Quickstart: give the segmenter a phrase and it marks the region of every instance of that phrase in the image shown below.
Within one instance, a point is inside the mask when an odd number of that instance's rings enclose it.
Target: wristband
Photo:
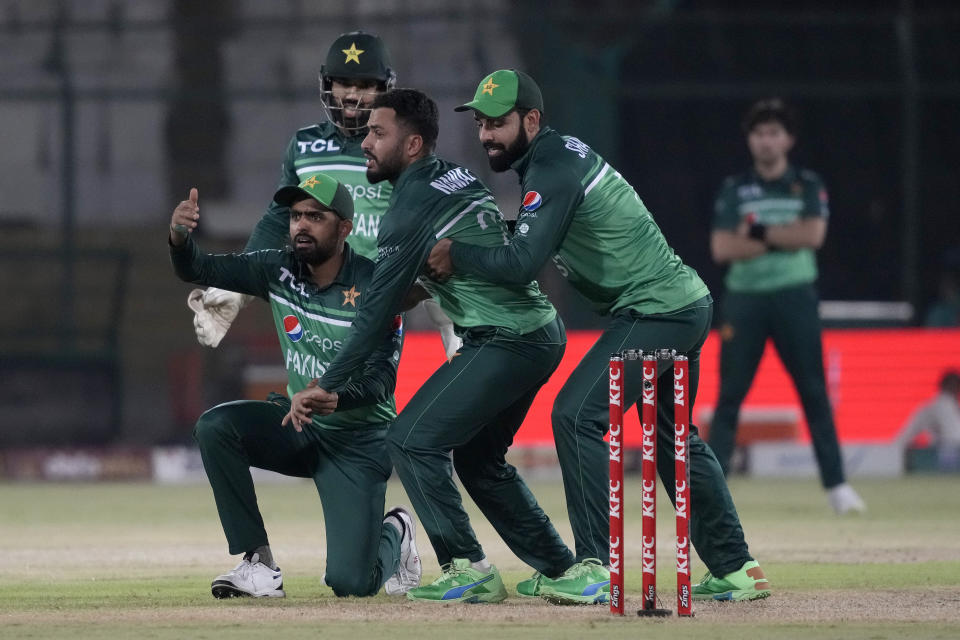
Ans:
[[[749,226],[748,236],[751,238],[765,243],[767,234],[767,226],[761,223],[754,223]]]

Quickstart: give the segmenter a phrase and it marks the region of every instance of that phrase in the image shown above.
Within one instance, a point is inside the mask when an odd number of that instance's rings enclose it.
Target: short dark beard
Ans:
[[[528,149],[530,142],[522,123],[517,136],[508,146],[506,146],[501,154],[497,156],[488,156],[488,161],[491,168],[494,172],[503,172],[509,170],[514,162],[524,155]],[[484,145],[484,149],[495,148],[501,148],[500,145]]]
[[[396,180],[404,169],[402,162],[402,141],[391,153],[388,157],[379,157],[377,163],[378,169],[374,170],[369,167],[366,172],[367,181],[373,184],[386,180],[391,181]]]
[[[325,245],[323,244],[315,243],[312,248],[298,247],[294,244],[294,254],[297,259],[311,266],[322,264],[333,257],[336,254],[337,244],[335,237],[332,242]]]

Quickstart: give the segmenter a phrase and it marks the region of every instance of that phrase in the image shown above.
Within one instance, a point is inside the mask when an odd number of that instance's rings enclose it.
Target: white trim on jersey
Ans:
[[[311,173],[331,171],[342,171],[365,172],[367,169],[365,164],[358,165],[346,164],[338,164],[322,165],[323,164],[303,167],[296,169],[297,176],[303,175],[305,173]]]
[[[279,304],[286,306],[308,318],[327,324],[344,327],[348,327],[352,326],[352,321],[340,320],[318,315],[305,310],[270,291],[269,297]]]
[[[604,166],[598,174],[585,189],[584,195],[587,195],[597,184],[603,177],[607,171],[610,167],[609,163],[605,163]]]
[[[494,199],[492,194],[481,199],[474,201],[466,208],[458,214],[439,231],[436,234],[436,238],[439,239],[463,217],[475,208],[488,201],[492,201]]]

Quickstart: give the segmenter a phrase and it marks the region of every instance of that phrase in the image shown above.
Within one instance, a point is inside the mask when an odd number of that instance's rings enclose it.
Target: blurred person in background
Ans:
[[[906,449],[915,438],[922,433],[929,434],[937,453],[937,465],[940,471],[960,472],[960,370],[947,370],[942,376],[938,386],[938,393],[933,399],[919,407],[913,412],[897,438],[897,443]]]
[[[960,326],[960,275],[955,271],[946,269],[940,272],[938,280],[938,295],[926,312],[924,319],[924,326],[938,328],[956,327]]]
[[[438,277],[477,277],[513,287],[533,277],[551,259],[565,279],[586,297],[595,313],[612,316],[608,327],[576,367],[557,396],[552,413],[552,425],[579,567],[601,564],[613,571],[609,550],[609,448],[603,439],[609,428],[609,354],[633,347],[647,351],[668,347],[688,356],[690,408],[694,405],[699,377],[699,352],[709,332],[713,301],[701,278],[676,255],[632,186],[592,148],[573,136],[563,136],[543,123],[543,96],[535,81],[522,71],[498,69],[479,82],[473,100],[455,109],[474,113],[481,144],[494,171],[516,170],[524,196],[513,236],[494,248],[442,238],[431,251],[427,264]],[[694,426],[690,424],[691,540],[709,572],[692,588],[694,600],[756,600],[771,595],[770,584],[749,549],[722,470]],[[674,443],[672,367],[660,366],[659,377],[670,377],[661,386],[657,425],[658,471],[670,499],[674,500]],[[582,602],[586,594],[576,570],[554,581],[537,574],[517,585],[518,592],[565,604]],[[624,411],[639,400],[642,389],[641,362],[628,363],[623,399]]]
[[[299,185],[304,176],[321,171],[337,179],[352,195],[356,211],[350,241],[353,250],[364,257],[376,259],[376,244],[380,220],[386,211],[392,190],[390,183],[371,184],[366,177],[365,161],[360,145],[367,132],[370,105],[375,97],[395,85],[396,77],[386,45],[380,37],[360,31],[341,34],[331,45],[319,75],[321,101],[326,121],[307,126],[296,131],[287,146],[282,165],[279,187]],[[252,297],[218,288],[191,291],[188,304],[195,313],[194,326],[198,341],[204,346],[217,347],[241,309]],[[287,242],[288,208],[272,200],[246,243],[245,251],[283,248]],[[438,328],[448,359],[460,347],[461,341],[455,334],[452,322],[431,299],[423,300],[423,309]]]
[[[827,192],[820,178],[814,172],[791,165],[787,157],[795,142],[796,124],[793,110],[777,97],[753,103],[742,122],[753,165],[748,171],[725,179],[716,201],[711,246],[713,261],[729,267],[725,278],[726,290],[721,307],[720,392],[707,439],[726,474],[734,447],[740,409],[760,363],[767,339],[771,339],[799,394],[809,427],[822,482],[835,513],[864,512],[867,506],[845,479],[843,461],[825,383],[818,304],[816,251],[824,241],[829,213]]]
[[[250,466],[314,480],[323,508],[327,545],[325,583],[339,596],[371,596],[383,587],[389,595],[400,595],[420,584],[420,566],[412,514],[398,506],[383,515],[386,484],[392,470],[385,442],[388,427],[396,415],[394,392],[401,343],[399,316],[376,331],[371,355],[357,367],[339,393],[326,393],[315,384],[348,336],[373,270],[373,262],[356,254],[344,240],[352,229],[353,203],[347,188],[328,175],[313,173],[298,185],[278,189],[274,201],[288,211],[289,248],[217,255],[203,254],[191,236],[200,219],[197,189],[173,211],[169,235],[170,255],[176,274],[187,282],[220,287],[263,299],[270,303],[288,375],[287,396],[273,392],[265,401],[242,400],[218,405],[199,417],[194,432],[231,554],[244,554],[239,565],[214,580],[211,586],[214,597],[285,597],[282,574],[273,557],[250,472]]]

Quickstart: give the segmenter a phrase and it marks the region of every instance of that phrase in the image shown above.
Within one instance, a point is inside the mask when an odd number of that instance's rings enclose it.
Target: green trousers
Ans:
[[[740,407],[750,387],[762,357],[767,337],[771,338],[783,364],[793,380],[807,420],[823,487],[830,488],[844,482],[843,462],[825,383],[817,292],[811,284],[761,294],[728,292],[723,299],[723,324],[720,368],[721,382],[716,411],[710,428],[709,441],[723,469],[727,472],[734,447]]]
[[[452,466],[466,491],[511,550],[526,563],[549,577],[555,577],[575,563],[572,555],[514,467],[506,462],[505,455],[538,390],[558,366],[567,340],[559,318],[536,331],[521,336],[498,328],[472,328],[463,335],[464,345],[457,356],[439,368],[417,392],[388,431],[389,451],[395,467],[442,566],[454,558],[483,559],[484,553],[467,516],[452,476]]]
[[[326,530],[327,548],[326,582],[338,596],[366,596],[376,594],[384,582],[396,571],[400,556],[400,534],[394,526],[383,523],[386,483],[390,473],[390,464],[385,445],[386,427],[349,431],[325,430],[309,424],[299,434],[290,425],[280,426],[289,408],[289,399],[272,393],[267,402],[239,401],[219,405],[207,411],[199,418],[194,431],[231,554],[245,553],[269,542],[259,507],[249,467],[265,469],[293,477],[313,478],[320,497]]]
[[[608,564],[609,540],[609,449],[604,437],[609,428],[609,359],[611,354],[627,349],[673,349],[689,357],[689,406],[692,417],[699,376],[700,351],[709,331],[712,314],[712,299],[708,296],[672,314],[649,315],[627,312],[617,314],[562,387],[553,407],[552,422],[556,448],[561,467],[568,511],[575,539],[577,558],[595,557]],[[751,559],[738,516],[721,469],[709,447],[699,437],[697,428],[691,423],[689,439],[689,470],[691,485],[691,540],[700,557],[714,575],[721,576],[736,570]],[[674,496],[673,366],[671,362],[663,361],[658,364],[657,468],[662,485],[673,502]],[[642,393],[642,360],[624,361],[623,407],[625,411],[637,402]],[[640,536],[639,530],[625,534]]]

